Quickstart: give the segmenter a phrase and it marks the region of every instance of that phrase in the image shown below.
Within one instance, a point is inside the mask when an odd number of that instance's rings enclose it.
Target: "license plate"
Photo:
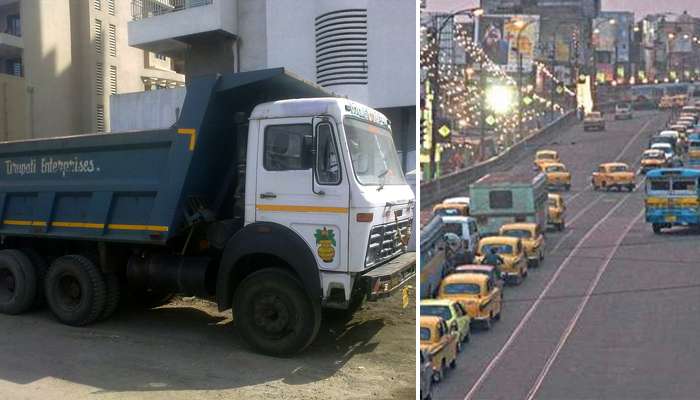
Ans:
[[[665,217],[665,222],[675,222],[677,221],[677,217],[674,215],[670,215]]]

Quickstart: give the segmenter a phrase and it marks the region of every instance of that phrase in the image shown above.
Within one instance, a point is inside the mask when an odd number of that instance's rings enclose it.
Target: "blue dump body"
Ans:
[[[222,76],[212,76],[193,79],[188,86],[186,98],[178,122],[170,129],[140,132],[97,134],[0,143],[0,234],[12,236],[34,236],[164,245],[199,218],[207,218],[200,211],[215,212],[214,218],[230,217],[231,210],[223,206],[232,194],[240,176],[236,173],[244,163],[247,132],[236,132],[234,118],[245,121],[256,104],[289,98],[324,97],[331,95],[319,87],[292,77],[281,68]]]

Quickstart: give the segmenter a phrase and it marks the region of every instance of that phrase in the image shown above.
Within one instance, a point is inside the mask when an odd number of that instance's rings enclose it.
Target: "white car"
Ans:
[[[441,216],[445,231],[457,234],[462,241],[462,247],[467,253],[469,259],[462,263],[471,263],[476,251],[480,237],[477,224],[476,219],[472,217],[462,216]]]
[[[664,130],[658,134],[659,136],[668,137],[672,137],[677,140],[679,137],[680,136],[678,131],[672,130]]]
[[[670,166],[676,166],[677,162],[678,161],[672,146],[668,143],[655,143],[651,145],[651,149],[655,149],[660,150],[664,153],[667,161]]]

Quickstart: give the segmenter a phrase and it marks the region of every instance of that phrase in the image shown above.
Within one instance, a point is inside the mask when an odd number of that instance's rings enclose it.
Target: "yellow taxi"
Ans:
[[[562,188],[567,191],[569,191],[571,187],[571,174],[563,163],[558,162],[544,163],[541,167],[546,176],[546,180],[548,188]]]
[[[534,164],[537,170],[541,170],[543,164],[559,162],[561,161],[557,152],[553,150],[540,150],[536,152]]]
[[[545,238],[539,225],[535,223],[512,223],[502,225],[499,231],[499,235],[508,237],[519,238],[524,248],[529,267],[538,267],[544,258]]]
[[[663,96],[660,101],[658,105],[659,109],[666,109],[673,108],[674,106],[674,99],[669,96]]]
[[[459,343],[470,341],[470,329],[471,319],[468,313],[461,303],[453,300],[445,299],[422,299],[420,302],[420,316],[438,316],[444,319],[450,329],[457,327]],[[460,344],[458,350],[462,349]]]
[[[597,170],[593,172],[591,181],[594,190],[610,190],[611,188],[615,188],[619,191],[624,188],[631,192],[635,187],[635,174],[630,170],[628,165],[624,163],[614,162],[609,163],[603,163],[598,166]]]
[[[455,330],[450,331],[444,319],[437,316],[420,316],[420,351],[426,350],[431,357],[433,368],[433,380],[436,382],[443,380],[447,371],[447,367],[456,368],[456,362],[458,342],[458,337]]]
[[[492,321],[500,319],[502,307],[502,297],[500,288],[487,275],[479,273],[454,273],[445,277],[441,282],[438,297],[442,299],[448,299],[456,301],[465,306],[466,310],[471,318],[473,322],[482,324],[483,328],[487,330],[491,328]]]
[[[641,162],[640,160],[641,168],[641,173],[645,174],[652,169],[663,168],[667,166],[667,161],[664,152],[660,150],[656,149],[648,149],[643,152]]]
[[[547,223],[554,226],[558,231],[562,231],[565,227],[565,212],[566,208],[563,197],[560,194],[550,193],[548,195],[548,200]]]
[[[519,238],[504,236],[492,236],[480,239],[476,260],[479,263],[483,264],[486,257],[489,253],[494,252],[503,260],[502,264],[497,266],[500,270],[503,277],[506,282],[512,282],[516,284],[520,284],[528,274],[528,264],[524,249],[522,242]]]

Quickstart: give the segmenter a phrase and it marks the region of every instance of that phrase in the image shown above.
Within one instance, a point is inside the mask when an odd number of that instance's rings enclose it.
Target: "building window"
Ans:
[[[12,15],[7,15],[6,20],[6,33],[15,36],[21,36],[21,22],[20,15],[16,14],[10,14]]]
[[[95,0],[93,1],[94,5],[94,9],[100,11],[101,9],[101,0]]]
[[[114,16],[115,14],[115,0],[108,0],[108,14]]]
[[[19,77],[23,76],[22,75],[22,63],[21,59],[10,59],[5,61],[5,67],[3,72],[7,74],[12,75]]]
[[[110,66],[110,94],[113,95],[117,94],[117,67],[115,66]]]
[[[95,19],[95,49],[98,54],[102,54],[102,24],[101,20],[97,19]]]
[[[164,55],[157,53],[155,53],[155,58],[162,61],[166,61],[167,59],[168,58]]]
[[[104,132],[105,130],[105,120],[104,109],[104,105],[100,104],[99,103],[96,107],[96,121],[97,131],[100,132]]]
[[[97,63],[96,66],[96,77],[95,82],[96,86],[95,89],[97,95],[101,96],[104,92],[103,87],[104,89],[104,75],[103,64],[101,63]]]
[[[116,26],[110,23],[109,28],[109,51],[111,56],[116,57],[117,55],[117,47],[116,30]]]
[[[317,81],[321,86],[344,85],[366,85],[368,81],[368,18],[366,9],[347,9],[328,12],[315,18],[316,50],[316,75]]]

